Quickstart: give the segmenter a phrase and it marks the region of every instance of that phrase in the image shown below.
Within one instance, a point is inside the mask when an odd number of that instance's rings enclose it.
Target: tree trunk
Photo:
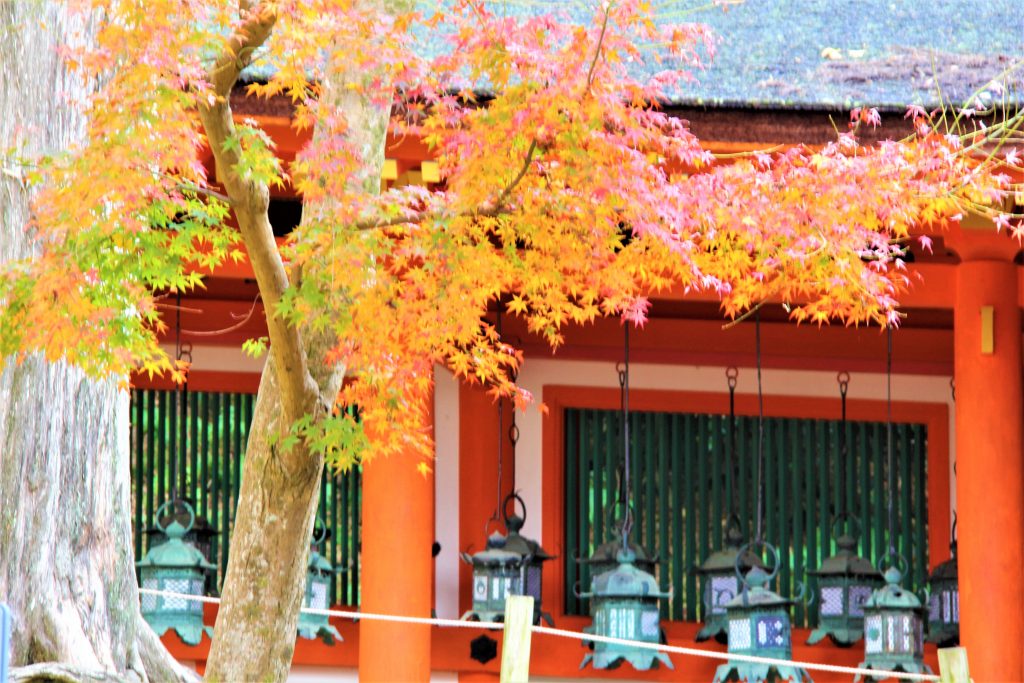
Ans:
[[[285,681],[290,670],[306,573],[313,522],[324,463],[322,455],[298,445],[286,453],[271,445],[272,435],[284,436],[294,418],[326,409],[315,401],[304,403],[297,412],[279,382],[281,359],[272,349],[261,380],[248,441],[221,604],[205,676],[208,681]],[[335,101],[349,122],[350,140],[362,149],[363,169],[356,181],[366,192],[378,192],[390,107],[380,107],[342,87],[346,76],[340,75],[325,83],[321,97]],[[328,366],[324,359],[334,340],[304,330],[299,341],[320,400],[332,401],[340,389],[345,368]],[[306,218],[318,209],[307,204],[303,209]],[[216,145],[216,135],[210,135],[211,143]]]
[[[0,596],[13,611],[12,680],[104,681],[108,680],[167,681],[196,679],[170,656],[140,615],[131,537],[128,394],[117,388],[117,378],[94,382],[76,369],[32,355],[18,363],[9,358],[0,372]],[[84,121],[67,96],[84,92],[85,86],[64,69],[56,53],[57,42],[71,34],[72,20],[63,2],[0,0],[0,140],[4,146],[17,144],[24,155],[58,152],[83,135]],[[0,264],[32,254],[26,235],[30,196],[9,159],[0,159]]]

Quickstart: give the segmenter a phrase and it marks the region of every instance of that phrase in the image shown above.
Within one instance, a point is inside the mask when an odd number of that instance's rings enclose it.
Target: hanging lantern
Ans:
[[[883,585],[882,576],[868,560],[856,554],[857,542],[853,534],[841,533],[836,540],[838,549],[836,554],[824,560],[818,570],[810,573],[818,578],[816,598],[818,625],[806,642],[810,645],[818,643],[827,636],[838,646],[848,647],[863,637],[864,623],[864,608],[872,593]],[[833,536],[837,535],[836,525],[847,519],[853,524],[855,534],[859,534],[859,523],[856,517],[850,514],[840,514],[833,522]]]
[[[655,577],[636,566],[633,551],[623,548],[620,542],[616,566],[593,579],[591,591],[579,596],[591,599],[592,625],[583,629],[586,633],[649,643],[660,643],[661,637],[659,599],[671,597],[671,592],[661,592]],[[595,669],[614,669],[627,660],[636,670],[647,670],[661,662],[670,669],[674,668],[668,656],[659,651],[623,644],[596,641],[592,644],[593,652],[585,655],[580,666],[582,670],[591,660]]]
[[[764,564],[756,554],[748,550],[742,552],[743,537],[740,527],[740,519],[732,514],[726,523],[725,534],[726,548],[712,554],[698,567],[692,571],[702,577],[703,628],[697,633],[696,640],[701,642],[713,637],[719,642],[723,643],[727,642],[726,606],[740,593],[741,582],[738,577],[743,575],[755,566],[764,569]],[[737,566],[741,572],[738,576]]]
[[[624,335],[624,363],[618,371],[622,406],[623,462],[620,473],[618,504],[623,510],[622,522],[612,525],[613,542],[601,545],[591,559],[591,564],[604,570],[592,578],[591,591],[578,596],[591,599],[592,624],[583,631],[596,635],[646,643],[662,643],[663,637],[660,622],[659,599],[671,597],[671,592],[662,592],[652,574],[637,566],[637,554],[630,540],[632,517],[630,481],[629,392],[629,329],[626,325]],[[593,651],[585,655],[580,665],[581,669],[592,661],[595,669],[614,669],[627,660],[636,670],[647,670],[663,662],[670,669],[674,668],[669,658],[663,653],[634,644],[592,641],[587,643]],[[644,552],[645,563],[653,569],[654,561]],[[615,560],[613,566],[608,566],[609,557],[613,552]]]
[[[923,663],[923,610],[921,602],[913,592],[902,588],[901,581],[906,569],[906,560],[896,552],[893,540],[896,536],[894,515],[893,492],[895,488],[893,459],[891,379],[892,373],[893,339],[892,326],[887,328],[887,404],[889,413],[887,423],[887,478],[889,551],[879,560],[879,570],[891,558],[895,562],[883,572],[886,585],[874,592],[865,605],[864,634],[865,661],[861,664],[861,668],[918,673],[930,673],[930,668]]]
[[[860,664],[861,668],[918,673],[931,673],[930,668],[923,663],[923,627],[921,602],[913,592],[902,588],[901,583],[903,574],[897,566],[891,566],[884,573],[886,585],[874,592],[865,605],[865,661]]]
[[[327,610],[331,583],[337,571],[328,560],[319,554],[319,546],[324,543],[329,533],[322,520],[317,519],[314,525],[313,535],[307,567],[307,574],[302,607],[320,610]],[[327,645],[333,645],[335,639],[343,641],[342,635],[330,624],[328,615],[300,612],[298,623],[298,636],[307,639],[313,639],[320,637]]]
[[[461,618],[490,622],[499,622],[503,620],[506,597],[517,593],[514,587],[518,585],[521,569],[522,555],[505,550],[506,537],[498,532],[494,532],[488,537],[486,549],[471,556],[466,553],[461,554],[462,559],[473,567],[472,585],[473,589],[472,609]]]
[[[743,575],[736,564],[734,570],[744,586],[741,592],[726,605],[726,617],[728,621],[728,653],[733,654],[792,660],[791,626],[789,610],[794,601],[783,598],[768,588],[778,571],[779,559],[777,550],[769,544],[764,544],[774,557],[773,570],[769,574],[763,566],[755,566]],[[798,682],[812,682],[810,675],[801,667],[730,660],[717,668],[713,682],[740,681],[747,683],[759,683],[771,680],[784,680]],[[748,552],[747,545],[740,552]]]
[[[928,580],[928,634],[927,641],[935,643],[940,647],[951,647],[959,644],[959,601],[956,520],[954,516],[950,546],[951,558],[934,569]]]
[[[203,596],[207,573],[217,568],[208,562],[196,547],[184,541],[194,522],[194,511],[186,501],[174,501],[163,504],[156,513],[157,527],[166,539],[150,549],[142,560],[136,563],[142,588],[198,596]],[[204,632],[212,638],[213,629],[203,625],[203,602],[186,598],[143,593],[141,597],[141,613],[158,637],[172,628],[187,645],[198,645]],[[165,510],[171,505],[178,505],[188,512],[184,527],[173,515],[169,515],[171,522],[165,526],[161,525]]]
[[[541,618],[553,626],[553,620],[542,608],[542,563],[553,558],[535,541],[519,534],[527,518],[525,504],[517,492],[507,496],[502,507],[505,525],[508,530],[508,537],[496,532],[489,535],[486,550],[471,556],[462,552],[462,559],[473,566],[473,608],[461,618],[495,622],[502,621],[504,617],[505,599],[510,595],[531,595],[534,599],[534,622],[538,624]],[[523,509],[523,516],[509,515],[507,509],[509,503],[518,500]]]
[[[220,533],[202,515],[195,515],[192,525],[182,539],[185,543],[193,545],[202,555],[205,560],[209,562],[211,558],[212,548],[212,539]],[[147,547],[151,550],[166,542],[168,536],[162,531],[173,519],[183,526],[187,526],[190,516],[183,507],[167,511],[162,517],[157,515],[157,525],[146,529],[144,533],[147,538]],[[217,595],[216,578],[216,568],[207,574],[204,589],[204,595]],[[184,497],[184,501],[194,508],[193,500]]]
[[[695,637],[698,643],[713,637],[722,644],[727,643],[726,605],[739,594],[740,586],[736,571],[737,562],[742,575],[755,566],[764,567],[759,556],[749,551],[740,556],[740,548],[744,542],[740,519],[735,511],[738,507],[733,481],[736,457],[736,424],[735,395],[738,379],[738,368],[729,366],[726,370],[730,409],[729,420],[730,444],[726,457],[725,496],[733,510],[725,522],[725,548],[712,553],[700,566],[691,570],[702,578],[702,612],[703,626]],[[758,373],[759,391],[760,387],[760,373]]]

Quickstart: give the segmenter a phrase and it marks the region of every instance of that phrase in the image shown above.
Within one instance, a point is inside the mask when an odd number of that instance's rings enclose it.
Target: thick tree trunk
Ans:
[[[292,358],[291,345],[285,353],[274,337],[273,321],[267,320],[271,331],[271,353],[262,377],[249,438],[230,547],[229,561],[212,647],[205,675],[208,681],[284,681],[290,671],[305,580],[312,527],[324,463],[322,454],[314,453],[300,445],[287,452],[271,445],[272,436],[283,437],[294,419],[306,413],[321,414],[338,393],[345,373],[342,367],[329,367],[324,358],[333,342],[330,338],[292,329],[284,332],[297,338],[297,346],[317,391],[298,402],[295,393],[282,385],[282,378],[294,373],[297,364],[282,359]],[[342,87],[344,74],[326,82],[321,96],[334,101],[343,111],[350,127],[350,139],[361,148],[364,165],[357,181],[365,192],[378,192],[390,108],[380,107]],[[239,220],[247,246],[253,252],[252,229],[266,230],[265,238],[271,238],[265,216],[253,215],[251,208],[263,204],[265,188],[227,184],[228,192],[236,206],[245,205]],[[204,123],[215,150],[218,141],[216,112],[204,112]],[[218,175],[231,172],[221,167],[227,159],[218,158]],[[319,208],[306,205],[303,210],[307,217]],[[258,280],[261,266],[253,260]]]
[[[13,680],[101,680],[176,681],[196,678],[172,659],[140,615],[131,539],[128,398],[115,379],[93,382],[76,369],[32,355],[19,364],[8,358],[0,375],[0,599],[9,604],[14,614]],[[57,152],[82,135],[83,120],[66,96],[81,93],[84,86],[65,71],[56,55],[56,44],[71,32],[65,3],[0,0],[0,146],[18,144],[26,153]],[[0,180],[0,263],[31,254],[26,232],[30,196],[7,159]]]

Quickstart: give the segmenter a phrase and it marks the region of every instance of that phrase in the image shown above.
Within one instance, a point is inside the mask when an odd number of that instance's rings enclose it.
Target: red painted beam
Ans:
[[[670,654],[675,670],[662,668],[640,673],[625,665],[615,670],[596,672],[591,668],[579,669],[585,650],[578,640],[546,635],[534,635],[531,651],[530,675],[561,680],[590,679],[672,681],[683,683],[705,683],[712,679],[716,667],[722,660]],[[500,665],[502,636],[500,631],[490,632],[474,629],[433,627],[431,631],[431,670],[436,671],[457,672],[462,680],[497,680]],[[332,622],[343,636],[344,642],[329,646],[318,640],[297,639],[293,665],[332,668],[356,668],[359,664],[360,630],[367,621],[354,624],[347,620],[332,618]],[[825,644],[812,647],[804,645],[810,631],[806,629],[793,629],[793,656],[795,660],[843,666],[857,666],[863,658],[863,647],[839,648]],[[665,622],[664,626],[669,644],[723,653],[725,647],[714,642],[698,644],[693,640],[700,625],[688,622]],[[201,670],[205,668],[210,640],[206,635],[198,646],[186,646],[172,631],[161,638],[171,654],[180,660],[196,662]],[[470,642],[484,633],[498,642],[498,657],[482,665],[469,657]],[[589,624],[589,619],[582,617],[564,617],[555,624],[560,628],[577,632]],[[816,683],[850,683],[850,675],[811,672]],[[935,645],[925,644],[925,661],[938,671]],[[404,642],[393,642],[389,656],[397,659],[406,656]],[[207,613],[206,623],[214,623],[214,610]]]

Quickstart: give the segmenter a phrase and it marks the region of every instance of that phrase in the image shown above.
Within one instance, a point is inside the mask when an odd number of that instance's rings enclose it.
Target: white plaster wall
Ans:
[[[441,618],[459,618],[459,600],[458,590],[459,512],[459,381],[448,371],[439,367],[435,368],[434,409],[435,461],[435,538],[441,546],[441,552],[435,559],[435,604],[437,616]]]
[[[253,358],[243,353],[240,346],[193,345],[192,354],[192,369],[200,371],[237,372],[262,373],[266,358],[265,354],[258,358]],[[162,344],[161,348],[171,360],[175,358],[175,346],[171,344]]]

